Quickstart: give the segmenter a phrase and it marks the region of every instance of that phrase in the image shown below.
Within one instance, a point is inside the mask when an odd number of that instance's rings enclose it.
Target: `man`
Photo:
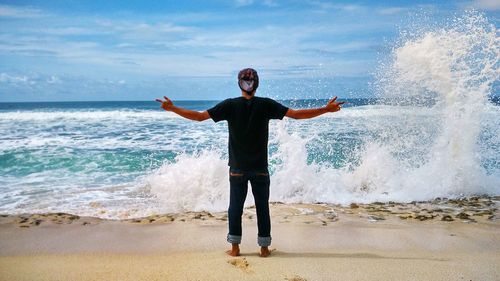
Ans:
[[[166,96],[164,100],[157,99],[156,101],[161,102],[161,107],[167,111],[171,111],[187,119],[198,121],[203,121],[210,118],[217,122],[224,120],[228,121],[229,135],[228,150],[229,148],[230,201],[228,211],[229,232],[227,236],[227,241],[232,244],[232,249],[226,252],[232,256],[237,256],[241,253],[239,247],[242,233],[241,220],[249,180],[251,184],[256,206],[258,230],[258,243],[261,248],[260,257],[266,257],[270,255],[269,247],[271,243],[271,227],[269,211],[269,190],[270,182],[268,168],[268,125],[270,119],[281,119],[285,116],[296,119],[306,119],[316,117],[325,113],[339,111],[343,102],[336,102],[336,97],[330,100],[326,106],[319,108],[294,110],[286,107],[271,99],[267,98],[256,97],[255,93],[259,85],[259,78],[255,69],[247,68],[240,71],[238,75],[238,84],[241,90],[241,97],[226,99],[207,111],[199,112],[177,107]]]

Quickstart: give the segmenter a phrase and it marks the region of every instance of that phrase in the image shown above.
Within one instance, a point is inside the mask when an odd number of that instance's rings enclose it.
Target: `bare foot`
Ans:
[[[226,251],[227,254],[234,257],[236,256],[240,256],[240,253],[239,244],[232,244],[232,246],[231,250]]]
[[[271,253],[268,247],[261,247],[260,257],[268,257],[270,254]]]

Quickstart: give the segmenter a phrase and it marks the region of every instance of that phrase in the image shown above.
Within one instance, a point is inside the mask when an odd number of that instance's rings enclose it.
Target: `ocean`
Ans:
[[[186,121],[172,113],[161,110],[155,101],[141,102],[10,103],[0,103],[0,213],[64,212],[110,218],[120,218],[149,215],[154,213],[194,211],[220,211],[226,208],[228,196],[227,127],[225,122],[215,123],[210,120],[199,122]],[[500,148],[498,136],[499,104],[485,103],[485,117],[473,152],[451,147],[437,155],[435,145],[443,133],[441,112],[433,107],[413,107],[375,104],[375,100],[349,100],[343,111],[308,120],[272,120],[270,127],[270,166],[272,185],[271,200],[286,202],[318,202],[347,204],[353,202],[430,200],[436,197],[456,197],[482,194],[499,195]],[[217,101],[178,101],[176,105],[196,110],[203,110],[215,105]],[[303,100],[299,101],[281,101],[285,105],[302,108],[324,104],[326,100]],[[251,194],[247,204],[252,204]]]
[[[271,120],[269,150],[271,181],[271,200],[287,203],[327,203],[334,204],[425,201],[437,198],[455,198],[479,195],[500,195],[500,107],[494,91],[499,79],[498,62],[500,57],[497,31],[481,14],[472,12],[444,26],[402,38],[385,63],[381,64],[373,86],[375,94],[372,99],[348,99],[345,107],[339,112],[308,120]],[[224,211],[228,204],[227,126],[225,122],[192,122],[160,109],[152,96],[151,101],[14,103],[0,103],[0,214],[60,212],[114,219],[138,217],[162,213],[196,211]],[[324,105],[326,100],[280,100],[292,108],[308,108]],[[195,110],[206,110],[218,101],[173,101],[176,105]],[[274,93],[257,92],[258,95],[274,97]],[[253,197],[249,194],[246,205],[252,205]],[[235,97],[239,95],[235,84]]]

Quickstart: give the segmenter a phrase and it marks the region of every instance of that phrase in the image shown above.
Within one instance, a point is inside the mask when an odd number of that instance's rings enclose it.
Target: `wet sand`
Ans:
[[[500,280],[500,225],[498,207],[500,197],[475,197],[462,200],[436,200],[432,202],[352,204],[348,206],[320,204],[291,204],[273,203],[271,207],[273,226],[273,241],[271,258],[258,258],[257,233],[254,207],[245,209],[242,249],[242,256],[234,258],[223,253],[229,247],[225,240],[227,229],[227,217],[225,212],[217,213],[200,212],[155,215],[144,218],[121,220],[106,220],[60,213],[42,214],[0,215],[0,280],[301,280]]]

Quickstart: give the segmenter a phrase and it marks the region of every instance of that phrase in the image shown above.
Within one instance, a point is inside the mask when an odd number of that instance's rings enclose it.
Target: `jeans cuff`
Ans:
[[[241,237],[243,236],[240,236],[228,234],[227,237],[227,242],[231,243],[232,244],[240,244],[241,242]]]
[[[257,240],[259,246],[262,247],[267,247],[271,245],[271,240],[272,240],[270,236],[268,237],[261,237],[259,236]]]

